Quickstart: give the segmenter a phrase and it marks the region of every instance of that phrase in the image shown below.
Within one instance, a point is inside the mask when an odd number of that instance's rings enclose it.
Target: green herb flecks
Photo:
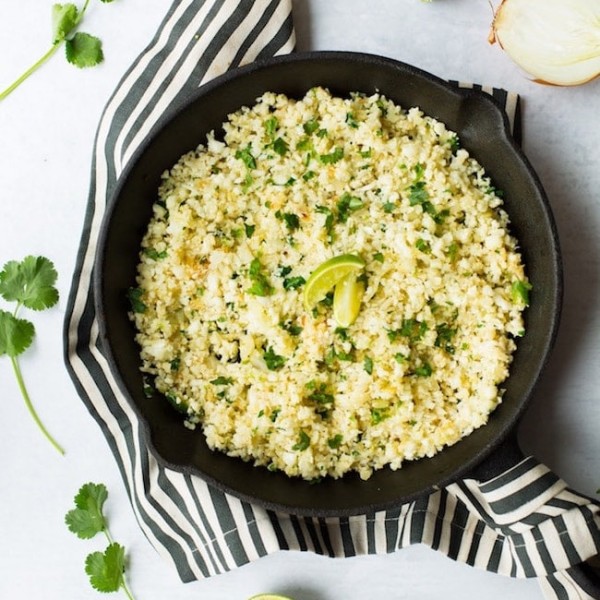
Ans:
[[[319,205],[315,208],[316,212],[326,215],[323,226],[325,229],[328,241],[331,243],[333,242],[335,238],[334,227],[335,223],[335,219],[332,211],[328,207]]]
[[[337,217],[339,222],[344,223],[347,221],[350,213],[358,210],[364,207],[364,201],[360,198],[352,195],[346,192],[342,195],[337,204]]]
[[[256,169],[257,166],[255,157],[251,154],[251,145],[249,144],[244,149],[238,149],[235,153],[235,158],[241,160],[247,168],[247,169],[252,170]]]
[[[275,214],[276,218],[284,222],[288,230],[292,232],[300,228],[300,220],[297,214],[286,212],[282,212],[278,210]]]
[[[101,39],[77,30],[83,18],[90,1],[86,0],[81,10],[73,3],[62,4],[54,4],[52,8],[52,44],[48,51],[0,94],[0,101],[4,99],[18,87],[52,57],[61,46],[65,44],[65,55],[68,62],[79,68],[92,67],[102,62],[104,58]],[[113,0],[100,0],[104,3],[109,3]]]
[[[82,486],[74,499],[75,508],[67,512],[65,516],[65,523],[70,531],[82,539],[90,539],[102,532],[109,543],[104,552],[93,552],[88,555],[85,562],[85,570],[94,589],[103,593],[123,591],[129,600],[133,600],[133,596],[127,585],[125,577],[126,566],[125,555],[125,548],[114,541],[110,533],[107,520],[103,512],[104,504],[109,494],[104,484],[87,483]]]
[[[526,306],[529,306],[529,293],[532,289],[532,285],[528,281],[520,280],[516,280],[512,283],[511,290],[511,296],[514,303],[520,303]]]
[[[334,403],[334,395],[328,391],[326,384],[322,382],[318,383],[314,381],[310,381],[306,386],[312,392],[304,398],[315,407],[315,412],[323,417],[327,417]]]
[[[247,290],[248,293],[258,296],[268,296],[272,294],[274,290],[263,270],[263,266],[258,258],[254,258],[251,262],[248,272],[248,276],[252,282],[252,284]]]
[[[285,364],[286,358],[280,355],[276,354],[273,348],[270,345],[263,353],[263,359],[268,369],[274,371],[280,370]]]
[[[414,374],[419,377],[428,377],[432,375],[433,369],[429,362],[423,362],[414,368]]]
[[[455,346],[453,340],[457,332],[457,329],[452,327],[445,323],[436,326],[436,334],[435,346],[440,348],[444,350],[450,354],[454,354],[455,350]]]
[[[289,147],[287,143],[280,137],[274,140],[271,146],[276,153],[281,156],[285,156],[287,154]]]
[[[220,376],[210,381],[211,384],[217,386],[229,385],[233,383],[235,381],[230,377]]]
[[[278,119],[274,115],[265,121],[265,132],[267,136],[270,140],[274,140],[275,134],[279,127]]]
[[[307,433],[302,430],[299,435],[297,443],[292,446],[292,450],[297,451],[305,451],[310,445],[310,438]]]
[[[34,408],[25,384],[18,357],[31,346],[35,335],[35,326],[28,320],[18,317],[23,308],[39,311],[53,307],[58,301],[59,293],[55,286],[57,273],[51,261],[44,257],[27,256],[21,261],[8,261],[0,272],[0,296],[6,301],[15,303],[13,311],[0,310],[0,356],[7,355],[11,363],[19,389],[31,416],[44,436],[60,454],[64,454],[64,450],[48,432]]]
[[[311,119],[303,124],[303,127],[304,131],[307,135],[311,135],[317,131],[319,130],[319,122],[315,119]]]
[[[147,306],[142,299],[143,295],[143,291],[140,287],[136,288],[130,287],[127,292],[127,297],[130,303],[131,308],[133,312],[138,313],[143,313],[147,310]]]
[[[390,408],[386,406],[387,407],[374,407],[370,409],[371,424],[376,425],[380,423],[386,419],[390,417]]]
[[[328,446],[332,449],[336,449],[340,447],[343,441],[343,437],[341,434],[337,434],[330,438],[329,438],[327,442]]]
[[[334,164],[340,161],[344,156],[344,149],[341,147],[336,147],[331,153],[319,155],[319,159],[322,164]]]
[[[300,326],[294,323],[290,320],[288,320],[283,322],[279,323],[279,326],[291,335],[295,337],[299,335],[303,331],[303,327]]]
[[[306,283],[305,278],[301,276],[295,276],[293,277],[285,278],[283,281],[283,285],[284,289],[289,290],[293,290],[297,289]]]
[[[422,339],[422,338],[428,330],[428,326],[426,322],[423,322],[416,319],[404,319],[401,324],[401,327],[395,330],[388,330],[387,334],[390,341],[392,342],[396,341],[398,337],[403,337],[408,338],[409,342],[413,343]]]

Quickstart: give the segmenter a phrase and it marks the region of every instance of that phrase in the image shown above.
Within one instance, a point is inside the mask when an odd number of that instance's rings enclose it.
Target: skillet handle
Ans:
[[[585,600],[589,599],[600,600],[600,555],[596,555],[584,561],[574,565],[563,571],[564,576],[558,577],[553,574],[540,584],[547,599],[566,598],[570,600]],[[518,464],[525,458],[519,446],[516,433],[512,433],[481,463],[471,470],[467,477],[471,477],[479,481],[488,481],[507,471]],[[563,588],[563,593],[559,594],[556,590],[557,586]],[[600,531],[597,536],[600,538]]]

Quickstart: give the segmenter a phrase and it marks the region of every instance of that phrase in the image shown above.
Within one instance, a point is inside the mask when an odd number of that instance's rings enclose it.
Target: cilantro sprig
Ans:
[[[81,10],[73,3],[56,4],[52,5],[52,44],[48,51],[0,94],[0,101],[4,99],[52,57],[64,42],[65,48],[66,61],[79,68],[85,68],[95,66],[103,61],[104,57],[101,40],[94,36],[77,30],[89,5],[90,0],[86,0]],[[110,3],[114,0],[100,0],[104,3]]]
[[[59,294],[55,286],[57,273],[51,261],[44,257],[27,256],[21,261],[8,261],[0,272],[0,296],[8,302],[14,302],[15,306],[12,312],[0,309],[0,356],[5,355],[9,357],[19,388],[29,412],[43,434],[59,453],[64,454],[64,450],[48,432],[34,408],[25,384],[18,357],[31,346],[35,335],[34,325],[28,320],[19,317],[22,308],[38,311],[50,308],[58,302]]]
[[[89,554],[85,561],[85,569],[93,588],[100,592],[116,592],[122,589],[129,600],[134,600],[133,596],[127,585],[124,573],[126,568],[125,548],[113,540],[108,527],[108,523],[103,511],[104,504],[108,496],[108,492],[105,484],[86,483],[80,489],[74,499],[75,508],[68,511],[65,516],[65,522],[69,530],[81,539],[90,539],[101,533],[106,537],[108,544],[104,552],[96,551]]]

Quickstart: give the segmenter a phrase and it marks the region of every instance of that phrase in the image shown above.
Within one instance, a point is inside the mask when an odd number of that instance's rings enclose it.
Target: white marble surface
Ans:
[[[62,520],[78,487],[86,481],[104,481],[110,492],[107,509],[114,536],[129,549],[129,582],[137,600],[209,598],[215,600],[243,600],[260,590],[287,593],[299,600],[439,598],[462,599],[466,594],[491,599],[535,600],[542,597],[535,581],[512,580],[459,565],[421,546],[384,556],[334,560],[304,554],[280,553],[216,578],[183,585],[172,567],[157,555],[137,526],[118,471],[102,435],[77,396],[62,361],[62,326],[87,195],[93,134],[105,101],[130,63],[148,43],[168,6],[166,0],[119,0],[108,6],[92,0],[84,27],[104,39],[106,60],[100,68],[78,72],[57,56],[0,106],[0,263],[34,253],[50,257],[58,268],[61,299],[57,308],[35,316],[38,337],[21,362],[32,397],[48,427],[68,450],[61,459],[38,434],[24,407],[6,358],[0,358],[0,452],[3,474],[0,490],[0,599],[98,599],[83,571],[83,558],[101,543],[80,541],[67,531]],[[557,220],[564,253],[566,292],[562,324],[554,356],[520,428],[522,445],[580,490],[594,495],[600,484],[600,319],[598,271],[600,267],[600,151],[600,80],[571,90],[532,84],[487,37],[493,9],[484,0],[372,0],[295,0],[298,49],[341,49],[378,53],[411,63],[443,77],[501,86],[522,93],[524,113],[524,148],[547,190]],[[49,2],[24,0],[0,5],[0,87],[4,87],[45,50],[49,37]]]

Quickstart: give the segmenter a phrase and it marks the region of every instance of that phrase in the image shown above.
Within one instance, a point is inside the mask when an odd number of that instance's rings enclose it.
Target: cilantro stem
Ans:
[[[122,583],[121,586],[126,595],[129,599],[130,600],[134,600],[134,598],[127,585],[124,578]]]
[[[14,82],[10,86],[0,93],[0,101],[4,100],[7,96],[19,86],[40,67],[56,52],[60,45],[60,43],[56,43],[37,61],[28,69]]]
[[[34,408],[24,382],[19,363],[16,357],[10,357],[10,358],[20,391],[24,399],[29,412],[40,429],[41,431],[47,439],[62,456],[66,453],[61,446],[57,443],[47,430],[41,421]]]

